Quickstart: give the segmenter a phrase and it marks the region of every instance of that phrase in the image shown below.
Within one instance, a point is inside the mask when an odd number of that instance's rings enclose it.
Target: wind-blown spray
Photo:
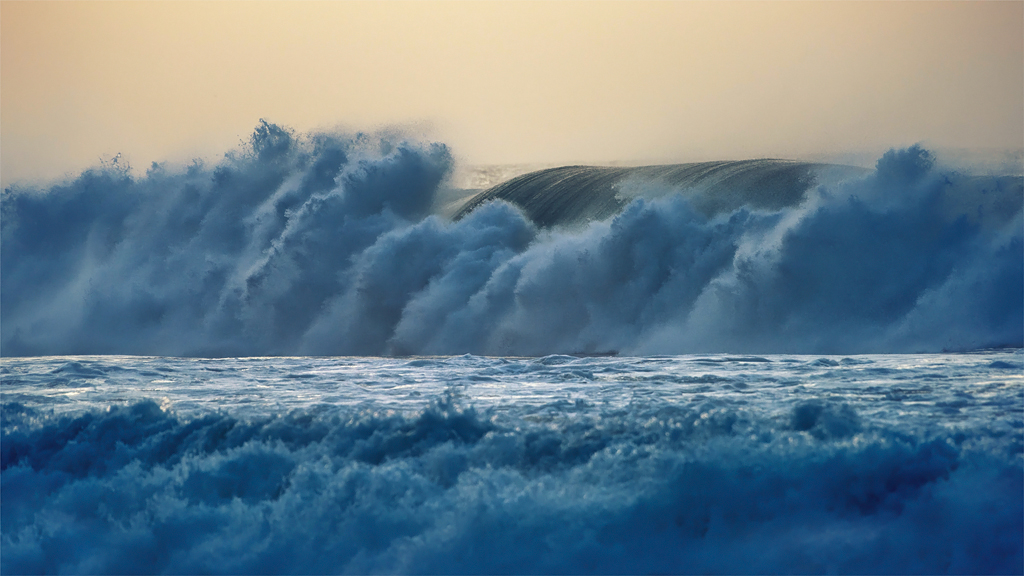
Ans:
[[[978,177],[936,169],[930,153],[918,147],[887,152],[874,171],[815,186],[787,172],[763,185],[779,202],[740,201],[758,192],[756,174],[745,178],[743,194],[636,176],[622,181],[614,215],[569,227],[540,227],[519,208],[499,200],[484,203],[452,222],[431,212],[453,162],[445,146],[384,136],[319,133],[301,136],[262,122],[246,148],[209,167],[199,164],[175,171],[156,164],[141,178],[107,167],[87,171],[69,181],[41,189],[9,188],[2,193],[1,347],[4,355],[105,353],[222,356],[278,354],[541,354],[564,352],[677,353],[715,351],[841,353],[938,351],[1024,344],[1024,256],[1021,177]]]

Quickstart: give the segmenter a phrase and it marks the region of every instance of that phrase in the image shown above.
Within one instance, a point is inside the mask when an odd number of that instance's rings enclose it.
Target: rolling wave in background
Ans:
[[[173,170],[155,163],[143,177],[133,177],[113,163],[49,187],[12,187],[3,191],[0,266],[0,345],[4,356],[67,354],[145,354],[182,356],[479,354],[510,355],[616,351],[623,354],[718,352],[795,353],[921,352],[1024,345],[1024,186],[1020,175],[978,176],[938,169],[931,154],[918,146],[886,153],[873,169],[769,160],[632,168],[568,167],[529,174],[481,192],[451,190],[452,156],[444,146],[385,135],[296,134],[264,121],[245,149],[227,154],[220,163]]]
[[[618,213],[637,195],[650,199],[685,191],[699,210],[708,216],[745,207],[776,210],[800,203],[809,187],[824,183],[833,184],[847,178],[866,175],[867,170],[851,166],[806,163],[782,160],[763,159],[757,160],[708,162],[623,168],[619,167],[569,166],[540,170],[517,177],[469,198],[459,208],[454,217],[461,218],[487,202],[498,200],[510,202],[521,208],[530,220],[540,226],[579,226],[594,220],[606,219]],[[660,182],[661,187],[629,186],[634,182]]]

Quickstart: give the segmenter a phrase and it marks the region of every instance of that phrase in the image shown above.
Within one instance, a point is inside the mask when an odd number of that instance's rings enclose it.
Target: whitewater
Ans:
[[[56,183],[11,185],[0,197],[0,573],[1024,573],[1024,180],[1019,171],[975,174],[948,168],[921,146],[889,150],[873,168],[765,159],[634,167],[554,166],[468,187],[457,183],[452,153],[441,144],[381,134],[300,133],[261,121],[248,144],[216,162],[177,167],[155,163],[141,176],[114,160]]]
[[[1022,571],[1024,354],[1017,350],[938,355],[578,357],[257,358],[51,357],[3,360],[2,564],[4,573],[1015,573]]]

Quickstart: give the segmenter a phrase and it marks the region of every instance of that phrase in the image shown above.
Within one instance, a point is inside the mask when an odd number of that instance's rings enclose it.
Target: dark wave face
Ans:
[[[814,185],[837,182],[851,177],[862,176],[868,171],[850,166],[805,163],[783,160],[764,159],[756,160],[712,162],[626,168],[618,167],[570,166],[543,170],[523,175],[484,191],[467,200],[455,217],[460,218],[489,201],[502,200],[520,207],[533,222],[542,227],[580,225],[614,216],[636,197],[659,198],[669,192],[685,194],[696,207],[708,215],[728,212],[745,207],[776,210],[797,205]]]
[[[380,137],[315,134],[300,137],[274,125],[262,124],[245,152],[227,155],[221,163],[175,171],[156,166],[138,179],[112,168],[90,170],[67,182],[40,189],[12,188],[3,192],[0,256],[0,350],[5,356],[102,353],[176,355],[345,354],[544,354],[556,352],[682,353],[711,351],[828,353],[937,351],[1024,345],[1024,251],[1021,176],[981,177],[940,171],[922,148],[890,151],[868,172],[773,160],[622,169],[572,167],[526,175],[482,194],[454,222],[431,213],[452,162],[445,146]]]

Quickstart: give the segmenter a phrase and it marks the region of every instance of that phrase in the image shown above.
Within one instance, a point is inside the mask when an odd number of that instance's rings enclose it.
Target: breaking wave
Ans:
[[[941,351],[1024,345],[1024,185],[1020,176],[976,176],[939,170],[926,150],[917,147],[885,153],[872,172],[811,181],[792,171],[810,166],[769,162],[732,186],[727,179],[677,179],[636,171],[615,180],[613,202],[597,210],[588,198],[572,199],[583,215],[561,220],[526,202],[478,202],[454,222],[435,213],[453,161],[445,146],[385,136],[325,134],[297,135],[273,124],[261,123],[247,148],[214,165],[174,170],[156,164],[141,178],[110,167],[95,169],[48,188],[9,188],[3,192],[0,256],[0,345],[5,356],[84,353],[230,356],[274,354],[544,354],[558,352],[685,353],[689,352],[824,353]]]

